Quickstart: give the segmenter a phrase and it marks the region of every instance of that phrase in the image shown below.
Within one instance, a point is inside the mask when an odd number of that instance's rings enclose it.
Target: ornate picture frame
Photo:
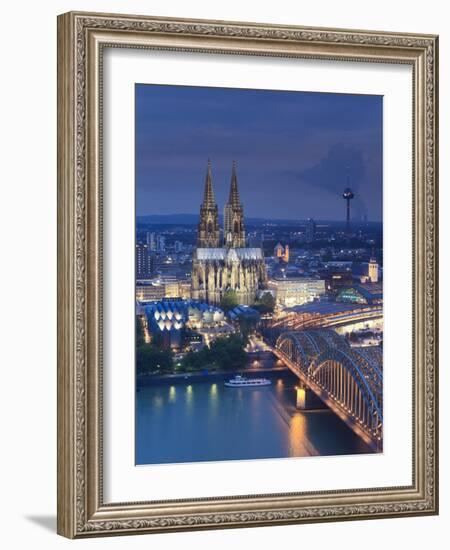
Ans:
[[[278,25],[71,12],[58,17],[58,533],[69,538],[157,532],[424,515],[438,514],[438,334],[437,330],[438,264],[438,37],[432,35],[312,28]],[[102,99],[103,50],[108,47],[259,56],[338,60],[359,62],[404,64],[412,67],[413,81],[412,223],[413,245],[413,420],[412,485],[402,486],[224,497],[154,501],[150,493],[146,502],[105,503],[103,497],[103,341],[102,337],[103,315],[102,210],[103,206]]]

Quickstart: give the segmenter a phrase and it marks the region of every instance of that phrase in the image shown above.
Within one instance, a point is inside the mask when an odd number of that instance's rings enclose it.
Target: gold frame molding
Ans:
[[[361,31],[247,23],[72,12],[58,16],[58,514],[57,529],[59,534],[72,538],[94,536],[220,528],[438,514],[438,355],[437,305],[438,199],[437,189],[438,37],[431,35]],[[102,185],[101,119],[102,53],[104,47],[124,47],[246,55],[308,58],[409,64],[413,69],[413,256],[414,262],[413,319],[413,484],[406,487],[260,495],[169,501],[104,504],[102,496]]]

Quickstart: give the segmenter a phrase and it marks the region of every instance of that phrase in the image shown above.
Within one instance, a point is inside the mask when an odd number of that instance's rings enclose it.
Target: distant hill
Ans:
[[[141,224],[155,224],[159,225],[164,224],[191,224],[193,225],[198,223],[199,215],[197,214],[168,214],[166,215],[153,215],[137,216],[137,222]]]
[[[143,225],[175,225],[179,224],[186,225],[197,225],[199,220],[199,214],[182,214],[160,214],[137,216],[137,223]],[[294,225],[306,223],[306,220],[296,219],[291,220],[281,219],[253,218],[247,216],[244,221],[248,225],[261,225],[267,223],[275,223],[281,225]],[[321,224],[344,225],[345,221],[316,220],[316,223]],[[381,222],[367,222],[353,221],[352,224],[355,227],[367,225],[382,225]],[[219,213],[219,223],[222,224],[223,220],[221,215]]]
[[[137,223],[140,224],[168,225],[179,224],[197,225],[199,220],[199,214],[163,214],[161,215],[151,215],[137,216]],[[245,222],[250,225],[254,224],[258,225],[266,223],[269,221],[275,223],[288,225],[293,223],[295,224],[299,223],[299,220],[280,220],[276,219],[270,220],[266,218],[256,218],[246,217]],[[223,222],[223,216],[219,214],[219,223]]]

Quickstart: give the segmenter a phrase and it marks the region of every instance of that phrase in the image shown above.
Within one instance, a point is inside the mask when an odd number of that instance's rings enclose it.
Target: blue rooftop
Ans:
[[[239,305],[234,308],[228,312],[228,315],[230,319],[235,320],[239,317],[242,316],[258,316],[259,318],[259,312],[249,306],[245,305]]]

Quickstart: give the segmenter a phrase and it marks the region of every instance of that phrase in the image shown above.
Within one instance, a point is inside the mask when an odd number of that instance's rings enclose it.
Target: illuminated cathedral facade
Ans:
[[[229,198],[224,208],[223,223],[223,235],[221,236],[218,217],[218,208],[215,198],[213,188],[210,162],[208,162],[203,201],[200,208],[200,217],[198,228],[197,246],[193,256],[191,298],[217,305],[228,291],[235,291],[239,304],[250,304],[254,302],[258,290],[265,288],[267,283],[267,276],[262,248],[250,248],[246,246],[246,239],[243,208],[239,195],[235,161],[233,163]]]

